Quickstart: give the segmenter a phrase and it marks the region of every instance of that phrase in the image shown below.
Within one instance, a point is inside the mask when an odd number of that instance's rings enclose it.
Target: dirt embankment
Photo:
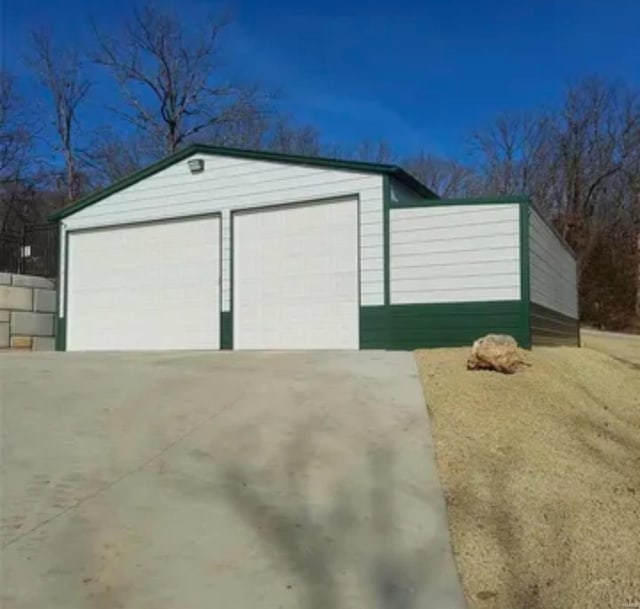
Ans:
[[[421,350],[417,355],[432,421],[440,472],[446,496],[454,550],[470,607],[481,609],[557,609],[616,608],[640,602],[640,370],[635,366],[586,348],[539,348],[526,355],[532,366],[512,376],[464,369],[468,349]]]

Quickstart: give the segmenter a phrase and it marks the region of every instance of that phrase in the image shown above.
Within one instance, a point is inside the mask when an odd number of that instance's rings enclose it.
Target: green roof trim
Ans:
[[[417,201],[403,202],[392,202],[392,208],[398,208],[424,207],[443,206],[470,205],[512,204],[529,203],[530,199],[526,196],[522,195],[516,195],[510,196],[499,195],[495,196],[474,197],[464,198],[449,198],[425,199]]]
[[[429,199],[437,199],[438,195],[433,192],[418,180],[398,166],[393,165],[315,157],[221,147],[201,144],[193,144],[149,166],[131,174],[109,186],[89,195],[54,213],[49,216],[50,221],[59,221],[164,169],[195,154],[214,155],[275,162],[293,164],[314,167],[320,167],[386,175],[392,175],[422,197]]]

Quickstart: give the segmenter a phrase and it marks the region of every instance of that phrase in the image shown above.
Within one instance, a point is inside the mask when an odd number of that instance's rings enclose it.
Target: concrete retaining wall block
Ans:
[[[53,281],[42,277],[26,275],[13,275],[13,279],[12,282],[14,286],[33,288],[50,289],[55,289],[55,285]]]
[[[7,273],[1,272],[0,277],[0,349],[49,350],[55,350],[55,314],[57,307],[57,294],[54,281],[43,277]]]
[[[52,336],[54,332],[54,314],[19,312],[13,312],[11,315],[11,335],[42,336]]]
[[[34,337],[32,343],[32,351],[55,351],[55,339],[51,337]]]
[[[25,349],[30,350],[32,346],[32,337],[16,336],[12,336],[10,346],[13,349]]]
[[[32,311],[32,298],[33,290],[27,288],[17,287],[0,286],[0,309]]]
[[[33,308],[35,312],[52,313],[56,311],[56,290],[34,289],[33,300]]]

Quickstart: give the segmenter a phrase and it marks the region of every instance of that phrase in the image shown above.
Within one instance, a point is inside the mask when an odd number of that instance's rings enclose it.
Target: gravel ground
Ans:
[[[585,328],[581,328],[581,335],[583,346],[605,353],[619,359],[625,360],[640,366],[640,335],[636,335],[606,332]]]
[[[433,427],[437,457],[449,512],[452,543],[470,608],[487,609],[598,609],[640,605],[640,501],[640,374],[636,367],[587,348],[539,348],[526,355],[532,366],[513,376],[464,369],[468,349],[442,349],[417,352]]]

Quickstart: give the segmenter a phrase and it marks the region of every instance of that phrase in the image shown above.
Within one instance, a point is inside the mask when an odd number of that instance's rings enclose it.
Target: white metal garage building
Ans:
[[[578,334],[575,260],[570,250],[524,198],[443,200],[397,166],[304,157],[193,145],[55,214],[61,229],[60,284],[57,342],[61,350],[234,349],[307,349],[410,348],[466,344],[487,331],[513,334],[524,347],[537,343],[577,343]]]

